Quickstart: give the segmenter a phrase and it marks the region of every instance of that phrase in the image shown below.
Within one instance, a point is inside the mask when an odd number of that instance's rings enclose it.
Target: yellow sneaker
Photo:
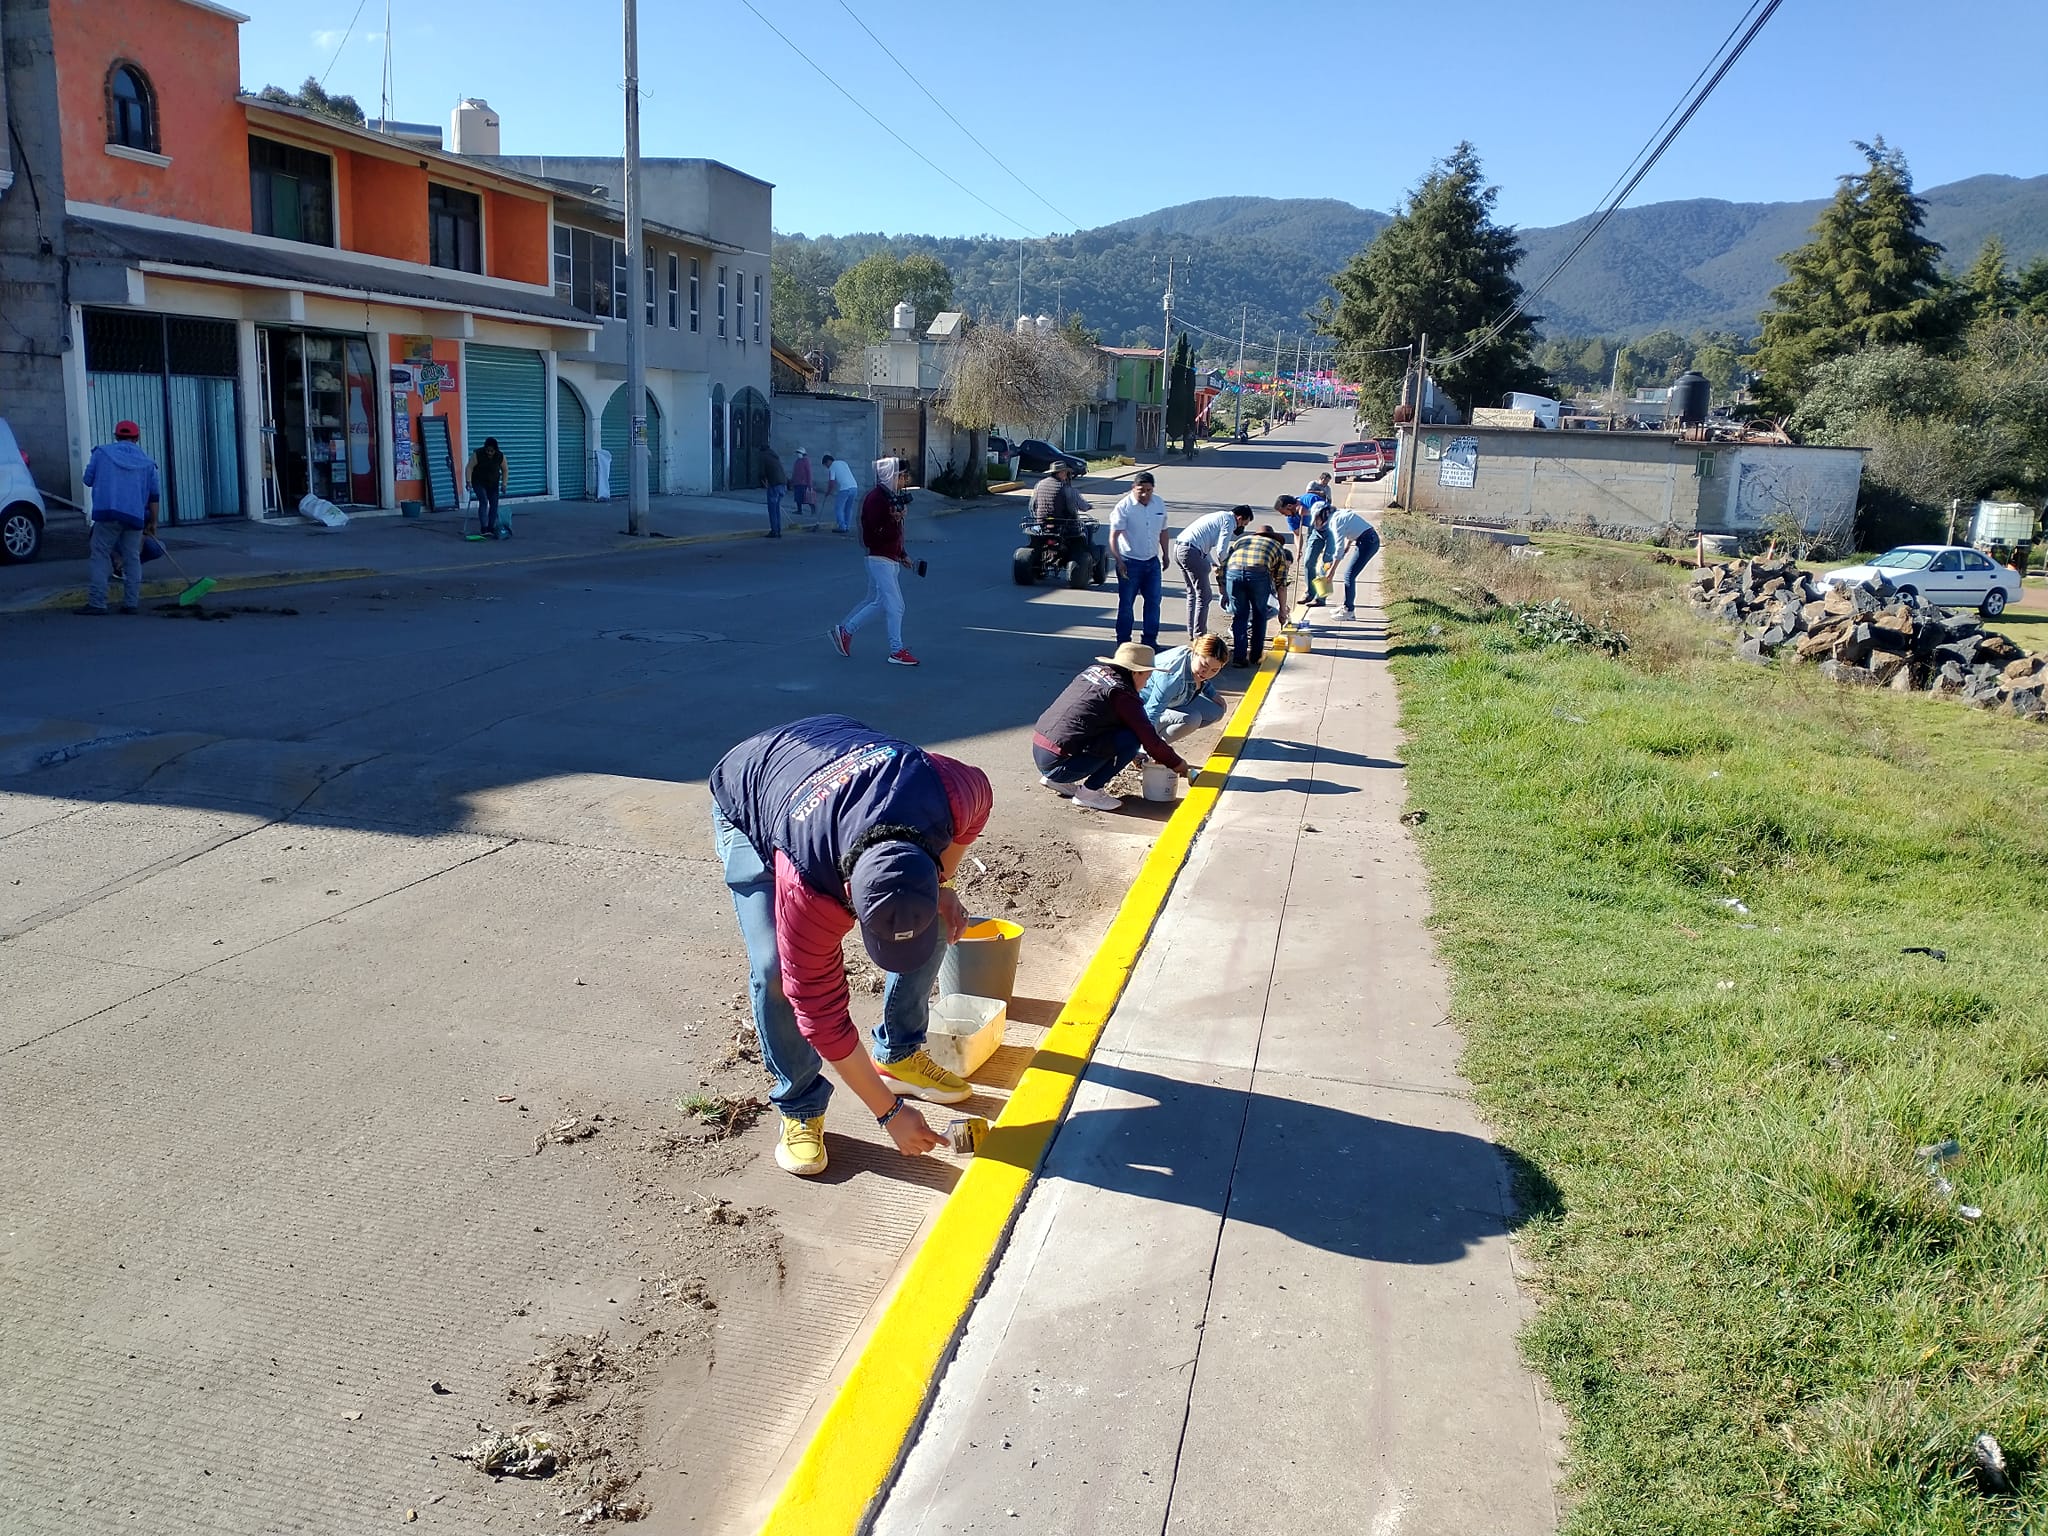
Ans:
[[[921,1049],[909,1057],[890,1063],[877,1063],[878,1070],[888,1084],[908,1096],[939,1104],[957,1104],[972,1096],[973,1090],[968,1082],[937,1064],[925,1049]]]
[[[828,1159],[822,1133],[823,1115],[808,1119],[783,1117],[782,1136],[775,1150],[776,1161],[782,1169],[797,1176],[808,1177],[821,1173],[826,1168]]]

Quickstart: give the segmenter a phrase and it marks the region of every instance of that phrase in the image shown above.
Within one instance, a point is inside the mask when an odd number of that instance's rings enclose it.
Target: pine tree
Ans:
[[[1486,185],[1474,146],[1464,141],[1445,159],[1435,163],[1388,226],[1332,280],[1340,301],[1323,315],[1324,329],[1341,340],[1340,365],[1361,382],[1362,410],[1388,420],[1410,358],[1395,350],[1429,336],[1431,374],[1448,394],[1465,406],[1498,404],[1508,392],[1537,386],[1542,374],[1532,361],[1537,316],[1518,314],[1465,358],[1439,363],[1475,341],[1514,306],[1521,293],[1512,273],[1523,252],[1515,231],[1492,220],[1498,189]]]
[[[1757,392],[1768,411],[1787,414],[1804,394],[1814,368],[1823,361],[1874,345],[1942,342],[1953,331],[1953,308],[1939,265],[1943,247],[1922,235],[1926,204],[1914,194],[1904,155],[1879,139],[1856,146],[1868,162],[1865,170],[1841,177],[1838,192],[1815,225],[1811,242],[1783,258],[1789,277],[1770,294],[1774,308],[1762,315],[1762,339],[1751,365],[1762,373]]]
[[[2000,237],[1995,234],[1986,239],[1976,259],[1961,280],[1961,297],[1969,323],[1974,325],[2009,317],[2016,311],[2017,289],[2008,268],[2006,249]]]
[[[1195,382],[1188,333],[1182,332],[1172,362],[1165,411],[1165,431],[1168,438],[1190,439],[1195,431],[1196,403]]]

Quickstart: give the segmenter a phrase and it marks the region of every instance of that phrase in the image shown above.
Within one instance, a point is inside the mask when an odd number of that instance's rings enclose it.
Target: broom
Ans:
[[[193,581],[162,543],[154,538],[145,538],[143,558],[145,562],[159,556],[168,560],[181,579],[188,583],[178,596],[177,601],[180,606],[192,606],[217,586],[216,578],[206,576]]]

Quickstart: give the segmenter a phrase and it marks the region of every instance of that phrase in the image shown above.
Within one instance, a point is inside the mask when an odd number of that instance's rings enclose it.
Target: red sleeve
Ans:
[[[986,775],[980,770],[951,758],[928,752],[928,757],[941,778],[952,815],[954,827],[953,843],[964,846],[976,840],[985,828],[993,803],[992,787]]]
[[[798,1029],[825,1059],[836,1062],[849,1057],[861,1045],[852,1021],[841,945],[855,920],[839,902],[806,887],[787,857],[778,850],[775,856],[775,930],[784,991],[794,1011]]]
[[[1133,688],[1120,687],[1110,697],[1119,720],[1136,735],[1149,756],[1177,771],[1185,766],[1182,758],[1159,737],[1152,723],[1144,711],[1141,698]]]
[[[902,525],[888,491],[879,485],[870,490],[863,502],[861,512],[863,543],[867,553],[872,557],[901,560],[905,556]]]

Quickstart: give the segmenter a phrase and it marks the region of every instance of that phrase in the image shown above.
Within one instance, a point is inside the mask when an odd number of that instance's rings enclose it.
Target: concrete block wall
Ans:
[[[770,400],[770,441],[787,470],[800,446],[808,451],[815,481],[823,482],[822,458],[827,454],[849,461],[862,485],[872,484],[874,460],[880,456],[880,405],[872,400],[798,394],[777,393]]]
[[[0,192],[0,409],[30,460],[33,476],[42,489],[74,500],[80,491],[74,480],[87,445],[74,439],[67,406],[65,371],[72,340],[65,286],[65,199],[56,75],[48,0],[0,0],[0,69],[4,69],[5,112],[16,140],[12,184]]]

